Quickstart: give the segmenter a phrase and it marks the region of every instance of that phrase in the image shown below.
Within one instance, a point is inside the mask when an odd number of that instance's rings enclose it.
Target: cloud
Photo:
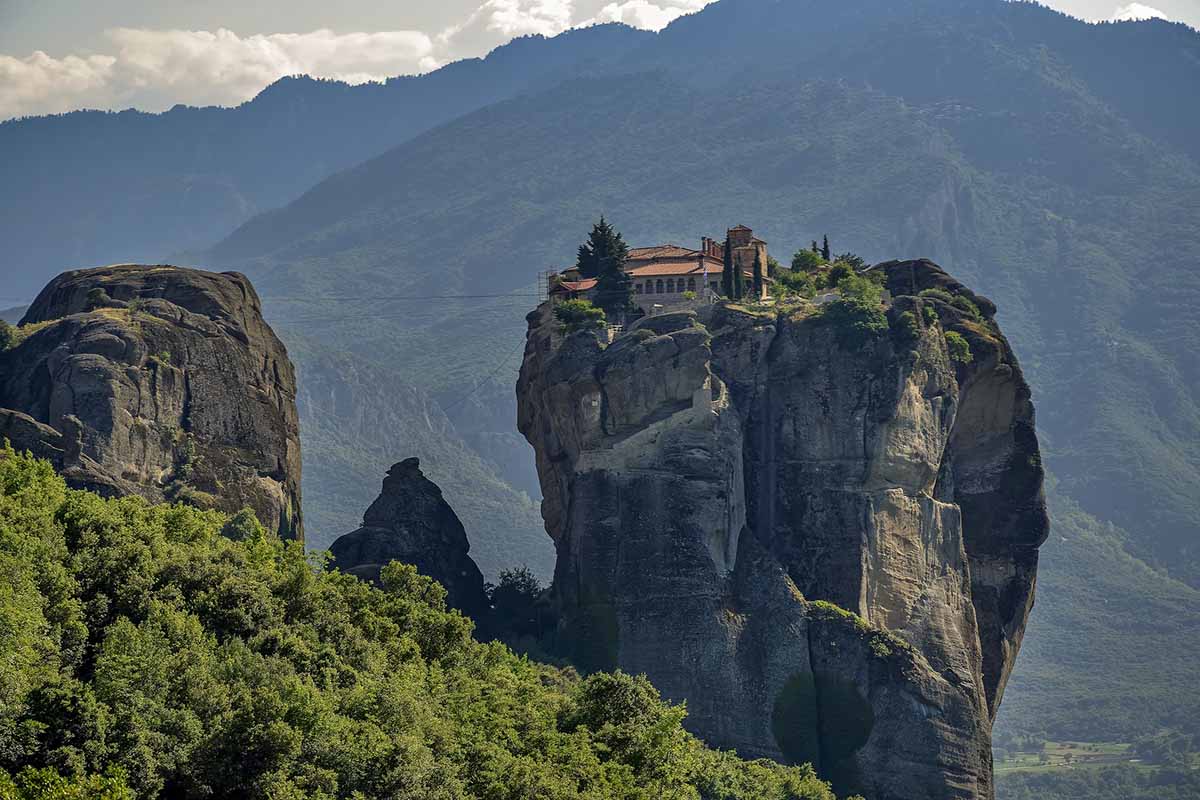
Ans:
[[[554,36],[572,27],[605,22],[617,22],[658,31],[676,17],[702,8],[710,0],[615,0],[591,14],[605,0],[582,0],[587,10],[576,7],[575,0],[484,0],[466,19],[433,35],[413,30],[338,34],[329,30],[242,36],[230,30],[164,30],[117,28],[106,31],[109,53],[75,54],[57,58],[40,51],[23,58],[0,54],[0,120],[16,116],[55,113],[79,108],[164,110],[178,103],[194,105],[235,105],[250,98],[281,76],[305,74],[357,83],[428,71],[455,59],[482,55],[515,37],[534,34]]]
[[[620,22],[634,27],[657,31],[665,27],[672,21],[681,15],[699,10],[708,4],[709,0],[668,0],[664,3],[653,3],[646,0],[627,0],[619,3],[609,3],[600,10],[592,22]]]
[[[164,109],[176,103],[232,105],[246,100],[279,77],[300,73],[358,83],[432,69],[438,64],[430,36],[416,31],[336,34],[329,30],[241,37],[230,30],[198,31],[118,28],[105,32],[117,51],[110,55],[52,57],[38,50],[26,59],[0,55],[0,119],[16,116],[59,112],[81,107]]]
[[[447,27],[437,38],[438,51],[448,60],[481,55],[518,36],[539,34],[545,36],[555,36],[571,27],[574,8],[572,0],[487,0],[463,22]]]
[[[1134,21],[1158,18],[1159,19],[1168,19],[1167,15],[1160,10],[1140,3],[1131,3],[1117,8],[1110,20],[1115,22],[1120,21]]]

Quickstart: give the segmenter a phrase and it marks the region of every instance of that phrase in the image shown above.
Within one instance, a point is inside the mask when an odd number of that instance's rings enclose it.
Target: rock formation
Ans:
[[[835,312],[804,304],[775,309],[724,305],[643,319],[605,348],[593,333],[559,334],[548,303],[530,314],[526,349],[518,386],[519,428],[535,448],[543,496],[543,517],[558,552],[554,584],[560,646],[582,668],[645,672],[666,697],[687,701],[690,727],[712,745],[788,762],[811,761],[840,793],[861,792],[874,800],[926,800],[993,797],[990,730],[1032,604],[1038,548],[1048,532],[1030,393],[1010,348],[993,321],[994,308],[927,261],[881,264],[892,297],[887,329],[857,342]],[[945,332],[954,330],[969,342],[970,363],[950,359]],[[918,297],[932,287],[949,293]]]
[[[446,588],[448,605],[479,621],[485,620],[488,607],[482,574],[469,555],[470,546],[462,523],[444,499],[440,488],[422,474],[418,458],[410,458],[392,466],[384,480],[380,495],[366,511],[360,528],[337,539],[331,548],[336,568],[378,583],[382,567],[394,560],[415,565],[421,574],[434,578]]]
[[[175,500],[228,511],[251,507],[264,525],[286,538],[301,539],[300,460],[294,372],[284,347],[262,317],[260,302],[248,279],[236,273],[219,274],[167,266],[120,265],[62,273],[44,289],[23,317],[17,344],[0,355],[0,436],[53,462],[71,485],[109,495],[138,494],[152,501]]]

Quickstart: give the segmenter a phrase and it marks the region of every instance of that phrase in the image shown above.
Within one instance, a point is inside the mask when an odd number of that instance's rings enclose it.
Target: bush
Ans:
[[[977,305],[965,296],[956,296],[951,300],[951,305],[958,310],[962,311],[975,320],[982,320],[982,315]]]
[[[809,250],[804,249],[795,253],[792,258],[791,269],[797,272],[810,272],[814,271],[826,263],[820,255]]]
[[[958,363],[967,364],[971,363],[973,359],[969,344],[962,335],[954,331],[946,331],[945,338],[948,352],[951,360]]]
[[[938,321],[938,315],[935,308],[930,305],[923,305],[922,309],[924,320],[927,325],[932,325]]]
[[[554,306],[554,314],[564,332],[568,334],[583,330],[596,330],[604,327],[606,320],[605,312],[601,309],[594,306],[590,301],[583,299],[573,299],[564,301]]]
[[[776,277],[776,285],[781,295],[798,295],[802,297],[811,298],[815,293],[815,286],[813,278],[810,274],[799,272],[794,270],[781,270]]]
[[[875,282],[863,276],[854,273],[841,277],[836,285],[843,298],[858,300],[868,305],[877,306],[882,302],[882,288]]]
[[[837,327],[837,337],[839,345],[850,350],[858,349],[868,341],[880,335],[888,329],[887,317],[877,303],[872,303],[856,298],[843,298],[824,307],[822,318]]]
[[[916,316],[910,311],[904,311],[895,317],[893,328],[893,332],[902,342],[909,343],[917,341],[920,337],[921,329]]]
[[[934,299],[949,304],[953,303],[954,296],[942,289],[936,288],[930,288],[920,291],[919,296],[923,298]]]
[[[15,328],[4,320],[0,320],[0,352],[7,350],[14,346],[17,340],[17,334]]]
[[[842,281],[847,278],[854,276],[855,272],[849,265],[842,263],[835,263],[828,272],[826,278],[826,285],[831,288],[839,287]]]

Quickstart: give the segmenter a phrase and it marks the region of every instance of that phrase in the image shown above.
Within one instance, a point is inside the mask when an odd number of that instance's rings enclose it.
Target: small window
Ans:
[[[657,284],[656,293],[660,294],[664,293],[664,285],[662,279],[657,279],[656,284]]]
[[[694,292],[696,289],[696,283],[695,278],[689,278],[687,283],[687,287],[688,291]]]
[[[635,287],[636,291],[636,294],[642,294],[643,292],[643,286],[641,283],[637,283]]]

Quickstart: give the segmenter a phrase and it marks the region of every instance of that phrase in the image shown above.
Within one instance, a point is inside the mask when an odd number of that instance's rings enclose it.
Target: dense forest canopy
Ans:
[[[152,506],[137,498],[109,499],[67,488],[49,465],[5,448],[0,450],[0,709],[0,796],[33,799],[158,797],[383,798],[694,798],[832,800],[833,795],[809,768],[745,761],[706,748],[680,726],[686,709],[664,703],[645,678],[601,673],[582,680],[574,673],[530,662],[499,644],[473,641],[471,621],[444,607],[445,589],[398,562],[385,569],[383,590],[324,567],[324,557],[270,537],[249,512],[230,517],[177,505]]]

